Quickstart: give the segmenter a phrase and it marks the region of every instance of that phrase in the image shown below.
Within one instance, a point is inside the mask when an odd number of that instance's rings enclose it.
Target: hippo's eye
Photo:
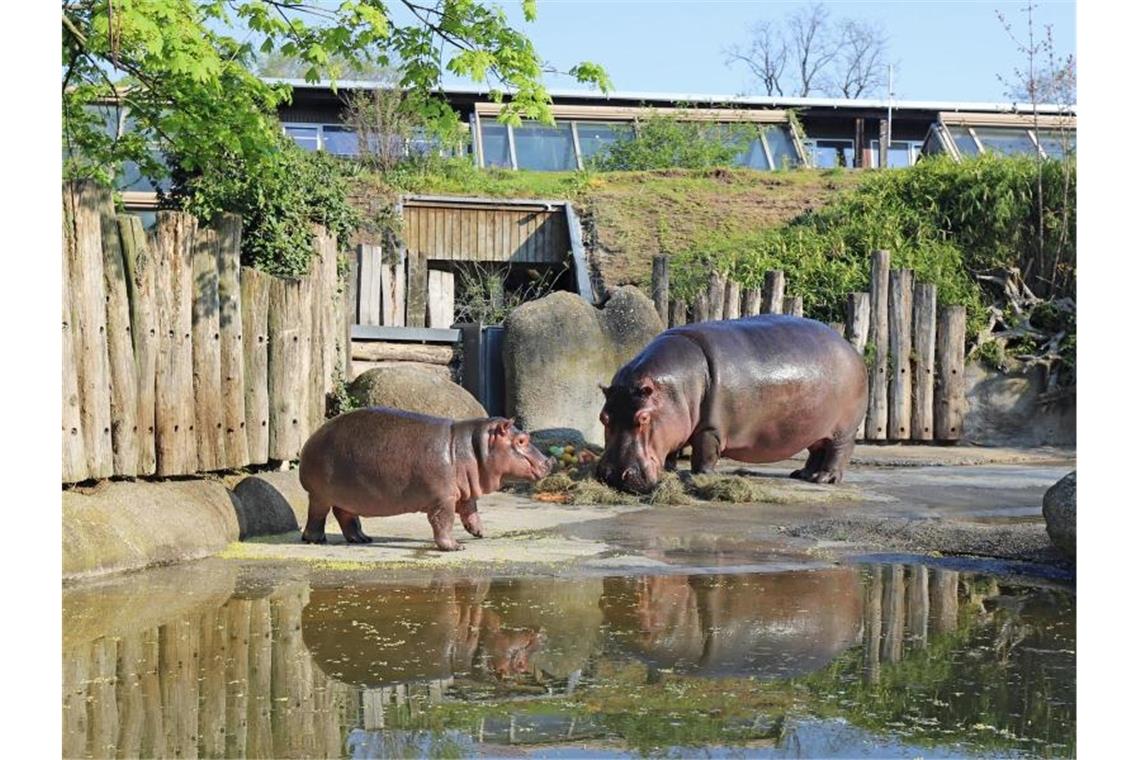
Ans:
[[[604,411],[600,413],[599,418],[600,422],[604,425],[608,425],[610,421],[610,415]]]
[[[529,442],[529,437],[524,434],[518,436],[515,440],[516,446],[521,447],[525,447]]]

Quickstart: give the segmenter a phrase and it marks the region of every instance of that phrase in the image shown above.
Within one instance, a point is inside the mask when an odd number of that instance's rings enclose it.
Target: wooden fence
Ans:
[[[868,413],[856,436],[863,440],[959,441],[965,412],[965,306],[938,305],[935,284],[915,282],[912,269],[891,270],[889,251],[875,251],[872,256],[870,293],[849,293],[845,324],[833,324],[867,360],[869,387]],[[775,270],[766,272],[762,288],[743,288],[716,272],[710,274],[708,285],[694,297],[691,305],[669,295],[667,257],[657,256],[652,269],[652,295],[661,321],[671,327],[693,322],[753,316],[768,313],[803,315],[803,297],[785,294],[785,273]]]
[[[296,458],[305,439],[324,420],[327,393],[332,390],[337,367],[343,371],[347,347],[335,238],[317,227],[310,274],[297,280],[283,280],[240,266],[241,218],[224,214],[207,228],[185,213],[159,210],[154,230],[145,233],[139,217],[114,213],[109,193],[89,182],[63,184],[64,223],[63,270],[63,483],[119,476],[184,475]]]

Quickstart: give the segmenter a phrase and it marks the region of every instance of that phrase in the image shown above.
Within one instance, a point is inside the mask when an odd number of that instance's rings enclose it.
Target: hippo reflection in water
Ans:
[[[853,568],[725,576],[654,576],[638,578],[606,578],[602,612],[616,642],[623,649],[652,666],[705,675],[751,675],[768,679],[796,677],[818,670],[857,641],[861,631],[862,599],[859,572]]]
[[[539,671],[559,679],[582,667],[589,655],[595,652],[601,621],[599,602],[602,586],[600,578],[581,581],[515,579],[501,582],[456,580],[404,586],[381,584],[344,588],[313,588],[302,616],[302,637],[315,663],[325,674],[341,682],[369,688],[467,675],[515,680]]]

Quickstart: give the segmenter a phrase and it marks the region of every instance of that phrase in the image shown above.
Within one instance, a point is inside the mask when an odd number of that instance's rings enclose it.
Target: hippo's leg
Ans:
[[[454,539],[452,532],[455,518],[455,501],[444,501],[433,506],[428,512],[428,519],[433,531],[434,540],[438,548],[442,551],[455,551],[465,549],[462,545]]]
[[[854,430],[834,436],[825,446],[823,462],[819,470],[808,478],[812,482],[837,484],[841,482],[855,445],[855,439]]]
[[[674,451],[667,455],[665,459],[664,466],[665,470],[669,472],[675,472],[677,467],[677,461],[680,451]]]
[[[301,539],[306,543],[323,544],[327,542],[325,524],[327,517],[332,505],[320,499],[314,495],[310,493],[307,522]]]
[[[720,458],[720,441],[714,430],[707,429],[695,434],[691,440],[692,451],[691,458],[691,471],[695,474],[713,472]]]
[[[483,528],[480,516],[477,511],[477,499],[469,499],[471,500],[457,502],[456,506],[456,510],[466,531],[473,536],[477,538],[483,538]]]
[[[815,475],[819,472],[826,458],[827,447],[830,442],[825,440],[812,445],[808,450],[809,456],[804,467],[796,470],[791,473],[790,477],[807,481],[812,480]]]
[[[341,528],[343,534],[347,543],[370,543],[374,540],[362,531],[362,525],[360,517],[338,507],[333,506],[332,509],[333,514]]]

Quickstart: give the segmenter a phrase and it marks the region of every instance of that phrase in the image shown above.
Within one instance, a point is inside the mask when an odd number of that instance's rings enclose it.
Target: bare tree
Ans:
[[[819,2],[799,8],[781,21],[765,20],[753,25],[748,43],[725,48],[726,65],[741,64],[746,66],[760,88],[769,95],[782,95],[786,92],[801,97],[824,94],[854,98],[880,91],[886,83],[887,37],[875,24],[848,18],[832,22],[828,9]]]
[[[782,32],[769,21],[761,21],[752,26],[750,42],[745,46],[734,44],[725,51],[727,65],[737,61],[748,67],[757,81],[761,83],[767,95],[783,95],[782,80],[788,57],[788,46]]]

